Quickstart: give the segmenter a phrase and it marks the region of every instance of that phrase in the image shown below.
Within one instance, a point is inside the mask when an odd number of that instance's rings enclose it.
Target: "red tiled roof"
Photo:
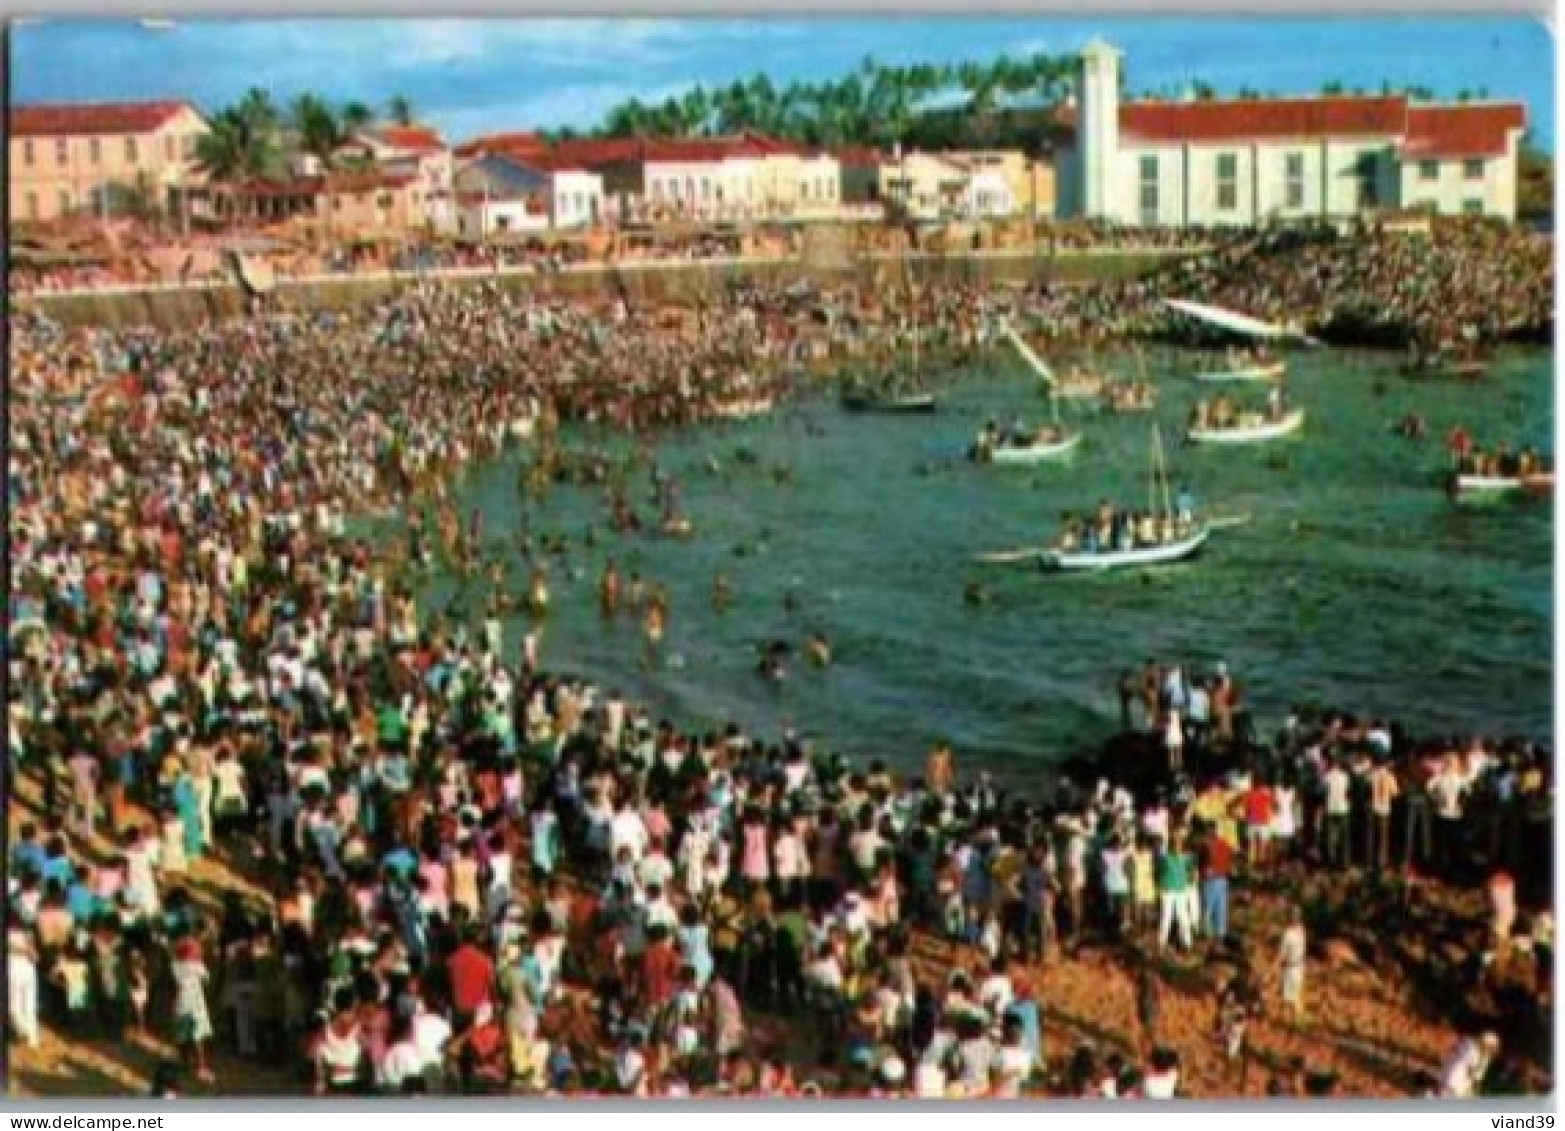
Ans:
[[[510,132],[485,135],[471,139],[455,147],[456,156],[468,158],[491,152],[512,152],[539,151],[547,148],[548,143],[542,136],[534,132]]]
[[[1161,103],[1124,103],[1120,109],[1119,127],[1124,136],[1141,141],[1196,142],[1262,138],[1292,138],[1338,136],[1401,136],[1406,130],[1407,103],[1404,97],[1337,97]]]
[[[1221,100],[1178,102],[1125,102],[1119,106],[1119,127],[1123,136],[1132,141],[1182,143],[1337,136],[1401,136],[1406,132],[1407,102],[1403,96],[1373,97],[1350,96],[1253,100]],[[1080,107],[1068,104],[1059,108],[1058,121],[1066,127],[1074,129]]]
[[[842,147],[832,151],[840,166],[847,168],[876,168],[889,161],[886,155],[872,148],[866,147]]]
[[[587,172],[586,164],[567,155],[553,151],[543,151],[532,153],[514,151],[501,154],[506,160],[539,173],[570,172]]]
[[[445,142],[438,132],[427,127],[419,126],[383,125],[364,131],[370,136],[393,148],[417,152],[429,152],[445,149]]]
[[[1476,158],[1501,156],[1507,151],[1510,131],[1525,129],[1527,122],[1525,107],[1517,103],[1491,103],[1442,106],[1409,106],[1407,137],[1403,152],[1410,157]]]
[[[11,108],[10,132],[14,136],[114,135],[152,132],[186,109],[195,109],[189,102],[180,100],[142,102],[45,104],[18,105]]]
[[[575,164],[580,167],[586,168],[635,160],[645,144],[644,139],[630,137],[626,138],[580,139],[559,142],[549,148],[549,153],[554,159]]]

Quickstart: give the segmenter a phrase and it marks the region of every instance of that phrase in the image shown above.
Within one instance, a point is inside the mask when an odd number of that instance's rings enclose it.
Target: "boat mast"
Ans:
[[[1152,458],[1153,472],[1151,488],[1150,510],[1156,513],[1158,488],[1161,484],[1163,500],[1163,518],[1171,518],[1173,513],[1171,498],[1159,428],[1155,423],[1152,430]]]

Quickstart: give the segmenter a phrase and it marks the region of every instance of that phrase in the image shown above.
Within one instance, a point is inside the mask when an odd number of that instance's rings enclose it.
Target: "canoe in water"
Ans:
[[[1168,564],[1188,559],[1198,553],[1209,537],[1211,530],[1204,526],[1184,538],[1160,545],[1137,547],[1126,550],[1092,551],[1084,550],[1049,550],[1041,555],[1041,565],[1047,570],[1066,572],[1093,572],[1114,569],[1134,568]]]
[[[1265,382],[1282,378],[1286,372],[1286,363],[1280,360],[1272,363],[1252,365],[1228,370],[1208,372],[1197,374],[1195,379],[1200,382],[1212,383]]]
[[[1291,410],[1278,420],[1262,422],[1258,424],[1224,428],[1190,428],[1186,438],[1193,443],[1220,444],[1239,444],[1264,442],[1285,437],[1298,431],[1304,423],[1306,413],[1301,407]]]
[[[1003,466],[1026,466],[1068,455],[1079,445],[1083,437],[1080,432],[1069,434],[1058,440],[1046,442],[1035,442],[1025,445],[1008,444],[995,447],[978,455],[979,460]]]
[[[848,392],[841,395],[842,406],[849,411],[902,414],[907,413],[929,413],[935,411],[936,403],[934,395],[930,393],[917,393],[898,395],[886,395],[858,392]]]

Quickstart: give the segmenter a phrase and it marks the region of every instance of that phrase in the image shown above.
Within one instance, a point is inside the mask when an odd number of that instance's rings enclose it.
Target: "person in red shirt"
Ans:
[[[1217,942],[1227,937],[1228,929],[1229,887],[1235,852],[1234,847],[1213,827],[1204,839],[1201,850],[1202,927],[1207,936]]]
[[[495,975],[493,962],[480,947],[481,932],[477,926],[469,925],[464,931],[462,944],[449,958],[448,967],[458,1031],[463,1031],[482,1005],[490,1001]]]
[[[1257,778],[1245,794],[1243,800],[1248,855],[1251,865],[1260,870],[1270,863],[1270,834],[1276,810],[1276,798],[1270,786],[1264,779]]]
[[[649,1008],[656,1009],[671,1001],[676,989],[681,960],[667,928],[660,924],[650,929],[649,943],[642,957],[641,966],[642,989],[645,1003]]]

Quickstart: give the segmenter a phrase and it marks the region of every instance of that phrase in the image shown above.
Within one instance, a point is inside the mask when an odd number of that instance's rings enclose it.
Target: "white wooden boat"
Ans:
[[[766,415],[774,409],[774,400],[769,397],[754,397],[728,402],[714,407],[713,414],[718,418],[732,420],[745,420]]]
[[[1205,372],[1196,375],[1195,380],[1205,383],[1219,383],[1268,382],[1283,378],[1286,374],[1286,362],[1279,360],[1272,362],[1238,367],[1226,370]]]
[[[1224,428],[1206,428],[1192,427],[1187,434],[1187,441],[1194,443],[1217,444],[1244,444],[1265,442],[1285,437],[1298,431],[1304,423],[1305,411],[1300,407],[1287,412],[1278,420],[1263,420],[1257,423],[1246,423]]]
[[[1552,493],[1554,486],[1553,472],[1539,472],[1521,476],[1509,476],[1456,474],[1450,481],[1450,490],[1454,498],[1472,500],[1490,499],[1521,494],[1544,495]]]
[[[1084,572],[1163,565],[1188,559],[1198,553],[1212,532],[1203,525],[1184,538],[1157,545],[1096,551],[1051,549],[1042,554],[1040,560],[1044,569],[1065,572]]]
[[[1096,399],[1103,396],[1109,383],[1108,378],[1096,373],[1078,371],[1057,379],[1044,391],[1050,396],[1062,399]]]
[[[1048,441],[1036,439],[1029,444],[1021,445],[1011,443],[1001,444],[980,452],[979,460],[1005,466],[1026,466],[1066,456],[1078,447],[1083,437],[1080,432],[1065,433],[1060,439]]]

